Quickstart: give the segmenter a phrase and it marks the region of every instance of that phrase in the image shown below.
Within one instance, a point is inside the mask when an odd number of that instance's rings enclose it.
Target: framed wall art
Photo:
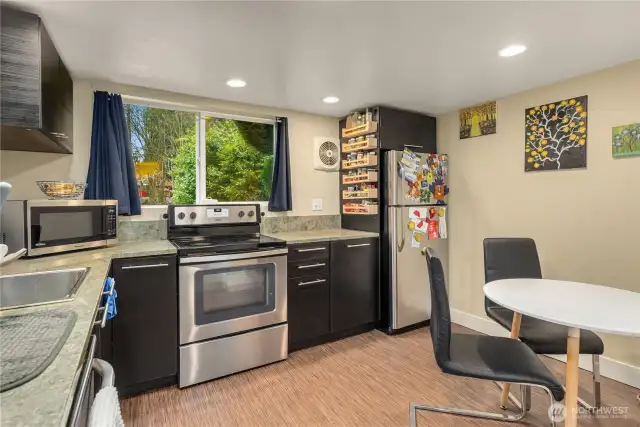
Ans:
[[[640,123],[625,125],[612,128],[612,154],[614,158],[621,157],[640,156]]]
[[[495,101],[460,110],[460,139],[464,139],[492,134],[496,134],[497,116],[497,105]]]
[[[563,170],[586,167],[587,141],[587,119],[588,114],[587,95],[536,106],[525,110],[525,171]]]

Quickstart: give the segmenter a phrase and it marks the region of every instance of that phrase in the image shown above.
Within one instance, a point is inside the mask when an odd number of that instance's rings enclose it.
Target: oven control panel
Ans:
[[[173,225],[178,226],[189,226],[212,225],[220,224],[221,225],[241,224],[260,223],[260,218],[259,205],[244,204],[240,205],[233,205],[217,204],[215,205],[189,205],[173,206],[170,212]]]

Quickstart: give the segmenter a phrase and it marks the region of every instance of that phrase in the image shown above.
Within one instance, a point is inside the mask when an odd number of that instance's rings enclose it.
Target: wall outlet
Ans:
[[[315,211],[322,211],[322,199],[312,199],[312,210]]]

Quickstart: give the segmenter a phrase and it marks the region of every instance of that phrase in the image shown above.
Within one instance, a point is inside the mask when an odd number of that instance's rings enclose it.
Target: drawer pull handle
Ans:
[[[361,244],[357,244],[351,245],[347,245],[347,248],[351,248],[360,247],[369,246],[372,244],[368,243],[365,243]]]
[[[115,280],[113,279],[112,278],[110,290],[109,291],[105,291],[101,294],[104,295],[109,295],[109,296],[113,295],[113,294],[115,287]]]
[[[169,265],[168,263],[162,263],[158,264],[140,265],[136,265],[124,266],[123,265],[122,270],[141,269],[147,268],[166,267],[170,266]]]
[[[298,266],[298,269],[314,268],[315,267],[325,266],[327,264],[325,263],[319,263],[315,264],[309,265],[304,265]]]
[[[299,249],[296,251],[300,252],[306,252],[319,251],[323,251],[327,248],[323,247],[317,247],[319,248],[315,248]]]
[[[313,284],[326,282],[326,279],[319,279],[317,280],[305,282],[302,282],[298,283],[298,286],[304,286]]]
[[[407,147],[418,148],[422,148],[422,146],[420,145],[415,145],[405,144],[402,146]]]
[[[94,322],[94,326],[100,326],[100,328],[104,328],[106,325],[108,311],[105,306],[98,308],[98,312],[102,310],[103,312],[102,318],[100,321],[96,321]]]

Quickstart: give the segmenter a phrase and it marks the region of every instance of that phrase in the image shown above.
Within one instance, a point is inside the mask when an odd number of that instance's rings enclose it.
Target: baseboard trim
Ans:
[[[601,355],[600,360],[600,371],[602,376],[606,377],[640,389],[640,367],[627,364]],[[508,331],[490,319],[478,316],[458,310],[451,309],[451,318],[452,322],[470,329],[489,335],[496,336],[509,337]],[[592,372],[592,361],[590,355],[581,355],[579,363],[580,368]],[[548,355],[555,359],[566,363],[566,355]]]

